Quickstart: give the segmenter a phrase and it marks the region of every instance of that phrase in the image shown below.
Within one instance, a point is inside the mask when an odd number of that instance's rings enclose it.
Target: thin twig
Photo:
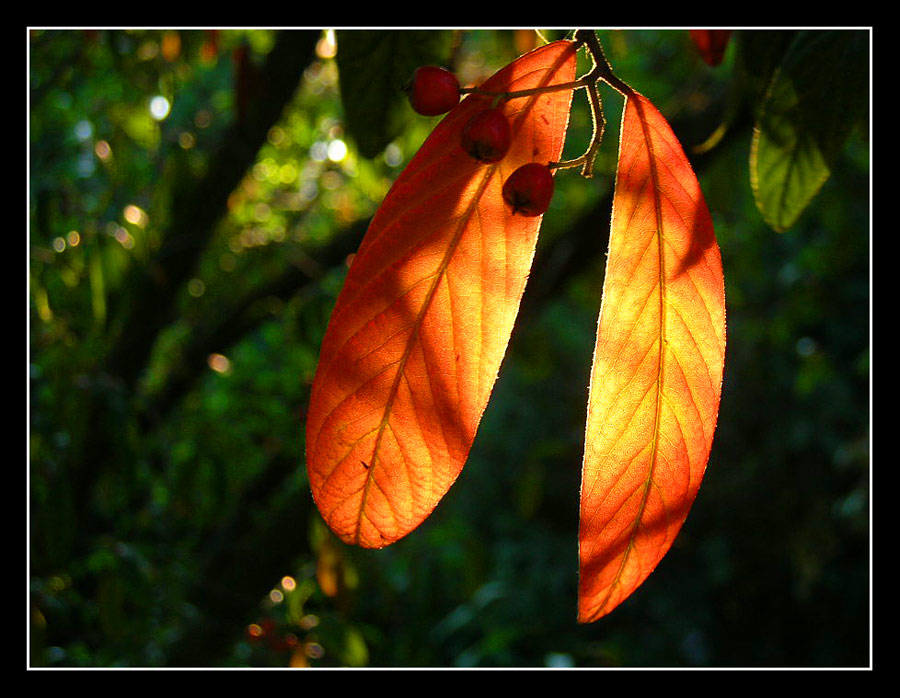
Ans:
[[[607,121],[604,114],[601,98],[597,86],[601,80],[627,98],[634,96],[634,90],[615,75],[606,57],[601,44],[594,31],[580,29],[575,32],[575,43],[586,47],[593,61],[593,66],[589,72],[574,81],[510,92],[494,92],[475,87],[461,89],[461,93],[494,97],[493,107],[502,101],[563,90],[586,89],[591,111],[593,132],[590,143],[585,153],[574,159],[549,163],[550,169],[565,169],[582,166],[581,174],[586,178],[592,177],[596,155],[602,143]]]

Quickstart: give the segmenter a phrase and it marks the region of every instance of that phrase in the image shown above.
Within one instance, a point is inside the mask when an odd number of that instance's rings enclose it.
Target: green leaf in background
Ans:
[[[868,93],[868,33],[864,31],[838,30],[834,31],[803,31],[797,35],[774,74],[758,110],[750,157],[751,183],[757,205],[769,225],[781,233],[791,227],[831,174],[831,168],[841,151],[852,129],[866,113]]]
[[[344,110],[347,130],[355,140],[361,155],[368,158],[376,157],[401,131],[404,122],[409,116],[409,109],[403,88],[417,66],[434,63],[441,64],[448,60],[451,34],[447,31],[407,30],[342,30],[336,32],[338,50],[336,57],[340,79],[340,89]]]

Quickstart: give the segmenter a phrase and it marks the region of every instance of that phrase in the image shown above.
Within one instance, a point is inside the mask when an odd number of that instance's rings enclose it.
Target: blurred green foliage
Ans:
[[[740,36],[717,69],[702,64],[684,31],[604,31],[597,33],[617,74],[651,99],[675,125],[689,153],[728,120],[727,135],[696,160],[723,254],[729,315],[725,383],[718,429],[704,485],[676,545],[640,590],[610,616],[586,627],[575,624],[578,498],[587,382],[600,296],[621,99],[604,90],[608,128],[593,180],[565,175],[544,224],[533,285],[542,284],[556,252],[583,239],[599,248],[525,307],[467,467],[431,518],[409,537],[382,551],[347,548],[325,530],[310,499],[303,464],[303,412],[321,338],[350,253],[391,182],[436,122],[410,113],[384,150],[363,158],[344,115],[334,34],[258,30],[31,30],[30,35],[30,396],[30,665],[35,667],[188,666],[560,667],[865,666],[869,663],[870,194],[868,134],[855,130],[818,197],[790,231],[773,233],[755,208],[748,175],[750,126],[734,117],[734,89],[752,83],[754,67],[739,62]],[[468,83],[482,79],[540,40],[533,31],[442,31],[446,60]],[[298,59],[295,86],[271,123],[260,122],[256,111],[272,99],[270,54],[302,50],[315,47]],[[578,156],[590,138],[590,116],[582,96],[576,96],[566,149]],[[223,211],[210,231],[182,231],[185,213],[220,204],[197,191],[219,195]],[[229,149],[247,161],[237,185],[215,187],[219,155]],[[136,309],[172,292],[172,302],[159,317]],[[133,347],[127,341],[137,327],[152,345]],[[253,129],[263,128],[261,146],[250,147]],[[179,277],[174,270],[186,254],[191,266]]]

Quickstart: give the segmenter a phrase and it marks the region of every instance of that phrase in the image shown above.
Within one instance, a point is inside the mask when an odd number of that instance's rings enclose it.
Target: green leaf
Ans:
[[[402,130],[404,124],[411,114],[403,88],[415,69],[420,65],[445,63],[449,55],[450,35],[449,31],[406,30],[341,30],[336,32],[337,48],[336,60],[339,72],[341,96],[344,108],[347,130],[354,139],[361,155],[368,158],[376,157]]]
[[[866,112],[868,98],[868,31],[837,30],[833,31],[803,31],[796,36],[773,76],[759,106],[750,155],[751,183],[758,208],[774,230],[782,232],[793,225],[824,184],[852,129]]]

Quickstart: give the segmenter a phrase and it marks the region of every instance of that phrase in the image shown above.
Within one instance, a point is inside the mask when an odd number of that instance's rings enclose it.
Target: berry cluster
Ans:
[[[530,217],[538,216],[547,211],[553,195],[554,185],[553,173],[548,165],[535,162],[520,166],[505,182],[502,189],[503,198],[514,214]],[[405,89],[413,110],[424,116],[437,116],[448,112],[459,103],[462,93],[458,80],[453,73],[439,66],[423,66],[416,69]],[[501,108],[489,107],[475,114],[464,127],[461,136],[461,148],[475,160],[486,163],[496,163],[503,159],[510,147],[512,138],[509,122]]]

